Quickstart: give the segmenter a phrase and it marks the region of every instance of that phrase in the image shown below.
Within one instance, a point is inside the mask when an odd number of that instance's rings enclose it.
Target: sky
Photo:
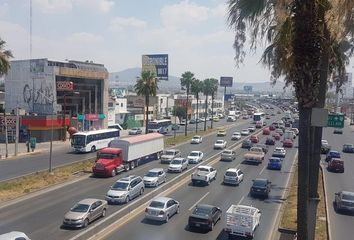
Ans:
[[[233,43],[234,34],[227,24],[227,9],[226,0],[58,0],[32,0],[32,58],[47,58],[51,60],[65,61],[66,59],[83,61],[88,60],[104,64],[109,72],[115,72],[130,68],[141,67],[141,54],[169,54],[169,74],[178,77],[185,71],[192,71],[198,79],[203,79],[212,77],[218,79],[222,76],[232,76],[235,82],[260,82],[269,81],[270,75],[268,70],[258,63],[263,49],[259,49],[256,53],[248,51],[246,61],[237,69],[235,65]],[[15,59],[30,59],[30,0],[0,0],[0,37],[7,42],[6,48],[12,50]]]

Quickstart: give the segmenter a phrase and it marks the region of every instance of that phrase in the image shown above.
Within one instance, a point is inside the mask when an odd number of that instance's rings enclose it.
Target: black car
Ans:
[[[275,140],[273,138],[269,137],[266,139],[266,140],[265,144],[268,145],[275,145]]]
[[[212,231],[214,227],[214,226],[221,218],[222,210],[219,208],[215,206],[204,204],[198,204],[195,208],[191,215],[189,216],[188,223],[189,228],[194,229],[192,228],[197,228],[206,229]]]
[[[264,144],[256,144],[255,147],[263,148],[262,149],[265,154],[268,152],[268,147]]]
[[[343,212],[345,211],[354,213],[354,192],[345,191],[342,191],[335,193],[335,197],[334,206],[336,211],[338,212],[343,211]]]
[[[336,134],[343,134],[343,130],[338,128],[339,129],[334,129],[333,133]]]
[[[354,153],[354,145],[352,144],[344,144],[343,147],[342,151],[345,153]]]
[[[269,194],[271,190],[271,182],[266,179],[256,178],[258,179],[253,180],[253,185],[251,186],[250,193],[251,196],[254,197],[268,198]]]
[[[241,148],[250,149],[253,145],[254,144],[250,141],[252,140],[247,139],[243,141],[241,147]]]

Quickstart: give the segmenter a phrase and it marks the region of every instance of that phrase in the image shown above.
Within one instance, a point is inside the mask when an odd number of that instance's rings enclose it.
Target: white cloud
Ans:
[[[112,0],[72,0],[80,7],[84,7],[88,8],[92,10],[98,11],[104,13],[106,13],[110,11],[114,5],[116,3]]]
[[[226,4],[224,3],[222,4],[220,4],[215,7],[216,8],[211,9],[212,15],[216,17],[224,17],[226,18],[228,10],[228,8]]]
[[[108,28],[110,31],[117,32],[123,31],[125,29],[133,29],[131,28],[137,29],[141,29],[146,27],[147,25],[145,21],[133,17],[125,18],[119,17],[115,17],[111,22]]]
[[[166,27],[186,27],[191,25],[195,25],[208,19],[209,12],[209,8],[192,3],[186,0],[176,4],[166,6],[161,9],[160,15],[162,23]]]
[[[105,40],[104,39],[102,36],[93,34],[92,33],[82,32],[78,32],[72,34],[68,37],[65,39],[69,42],[73,44],[94,44],[101,43]]]
[[[8,3],[5,2],[5,3],[0,4],[0,16],[4,16],[8,13],[9,7]]]
[[[65,13],[71,11],[73,6],[72,4],[72,0],[34,0],[34,7],[38,7],[41,12],[48,14],[60,14]]]

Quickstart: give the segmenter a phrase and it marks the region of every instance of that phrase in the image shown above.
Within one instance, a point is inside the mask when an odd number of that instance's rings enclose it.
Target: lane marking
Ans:
[[[202,201],[210,192],[207,192],[206,194],[202,196],[199,200],[188,209],[190,211]]]
[[[262,174],[266,167],[265,165],[260,172],[259,175],[260,176]]]
[[[245,195],[243,196],[242,197],[238,203],[237,204],[237,205],[241,205],[240,204],[244,199]]]

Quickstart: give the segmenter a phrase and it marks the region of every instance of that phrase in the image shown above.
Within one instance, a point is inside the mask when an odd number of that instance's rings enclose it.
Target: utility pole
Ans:
[[[15,145],[15,154],[13,155],[17,156],[18,155],[18,151],[19,135],[19,108],[17,104],[16,109],[16,130]]]
[[[49,165],[49,171],[51,174],[52,170],[52,151],[53,135],[53,129],[54,113],[54,94],[53,96],[52,102],[52,106],[51,123],[51,133],[50,144],[50,148]]]
[[[4,116],[4,122],[5,138],[5,157],[8,158],[8,134],[7,123],[6,112],[4,108],[3,118]]]

